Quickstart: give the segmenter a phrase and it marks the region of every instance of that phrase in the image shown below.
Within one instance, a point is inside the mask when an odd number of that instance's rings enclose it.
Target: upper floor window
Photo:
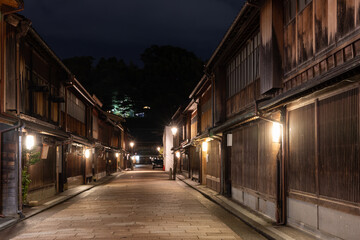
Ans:
[[[73,93],[69,92],[67,102],[68,100],[68,113],[69,115],[83,123],[85,123],[85,114],[86,108],[84,103],[76,97]]]
[[[230,62],[227,66],[227,71],[226,75],[227,83],[227,96],[230,97],[234,95],[251,83],[257,78],[259,77],[259,53],[260,37],[260,33],[257,33],[254,37],[250,38],[247,42],[239,52]]]

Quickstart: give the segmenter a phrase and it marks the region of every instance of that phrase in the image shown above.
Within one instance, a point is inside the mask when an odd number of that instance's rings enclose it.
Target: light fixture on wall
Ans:
[[[202,150],[203,152],[207,152],[208,150],[208,141],[204,141],[203,143],[202,141]]]
[[[272,134],[272,138],[273,142],[278,143],[280,142],[281,138],[281,124],[274,122],[273,121]]]
[[[174,136],[175,136],[178,130],[177,127],[173,127],[172,126],[171,131],[173,135]]]
[[[120,157],[119,156],[119,153],[115,153],[116,158]]]
[[[86,149],[84,155],[86,156],[84,157],[88,159],[90,156],[90,152],[91,154],[90,149]]]
[[[180,152],[178,150],[175,154],[177,158],[180,158]]]
[[[159,147],[157,147],[157,151],[160,152],[161,148]]]
[[[35,145],[35,137],[32,135],[27,135],[25,141],[25,145],[27,150],[31,150]]]
[[[130,145],[131,148],[133,148],[135,144],[132,140],[129,145]]]

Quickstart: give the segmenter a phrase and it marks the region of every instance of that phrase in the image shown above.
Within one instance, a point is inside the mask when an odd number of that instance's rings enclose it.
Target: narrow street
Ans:
[[[19,223],[12,227],[0,232],[1,239],[128,239],[264,239],[263,237],[229,213],[180,181],[168,181],[168,175],[161,171],[151,169],[151,165],[139,166],[133,171],[118,175],[111,182],[98,186],[46,211]]]

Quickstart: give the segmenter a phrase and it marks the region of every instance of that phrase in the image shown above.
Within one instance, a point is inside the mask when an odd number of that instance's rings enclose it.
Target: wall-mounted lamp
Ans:
[[[90,156],[90,152],[91,154],[90,149],[86,149],[84,155],[86,156],[84,157],[88,159]]]
[[[175,136],[178,130],[177,127],[173,127],[172,126],[171,131],[173,135],[174,136]]]
[[[120,157],[119,156],[119,153],[115,153],[116,158]]]
[[[272,136],[273,142],[279,143],[281,139],[281,124],[273,122],[272,132]]]
[[[160,152],[161,148],[159,147],[157,147],[157,151]]]
[[[208,143],[209,142],[206,141],[202,142],[202,150],[203,152],[207,152],[208,150]]]
[[[132,141],[133,142],[129,142],[131,143],[129,144],[131,148],[133,148],[135,143]]]
[[[32,135],[27,135],[26,138],[25,143],[26,149],[31,150],[35,145],[35,137]]]
[[[180,152],[178,150],[175,154],[177,158],[180,158]]]

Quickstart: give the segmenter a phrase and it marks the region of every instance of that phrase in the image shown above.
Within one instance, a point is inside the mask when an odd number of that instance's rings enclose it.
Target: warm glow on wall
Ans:
[[[274,121],[272,129],[272,136],[273,142],[278,142],[276,143],[280,142],[281,138],[281,125],[279,123],[275,123]]]

